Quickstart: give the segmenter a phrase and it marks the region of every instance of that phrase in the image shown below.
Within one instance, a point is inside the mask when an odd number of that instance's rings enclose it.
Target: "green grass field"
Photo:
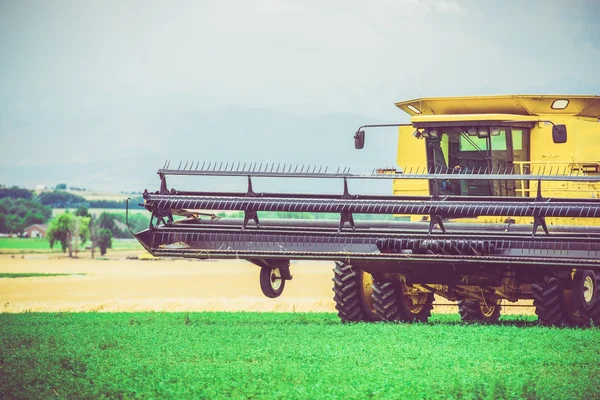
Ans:
[[[31,238],[0,238],[0,254],[34,253],[61,253],[62,251],[60,243],[56,243],[52,250],[47,239]],[[141,250],[142,246],[134,239],[112,239],[112,248],[107,251],[136,250]],[[80,246],[80,252],[88,251],[90,250],[85,250],[85,246],[91,244],[87,241],[84,245]]]
[[[456,316],[436,315],[429,324],[360,324],[342,325],[334,314],[214,313],[63,313],[59,314],[26,313],[22,314],[0,314],[0,398],[239,398],[363,399],[368,398],[600,398],[600,329],[562,329],[539,327],[529,318],[506,319],[498,326],[463,325]]]

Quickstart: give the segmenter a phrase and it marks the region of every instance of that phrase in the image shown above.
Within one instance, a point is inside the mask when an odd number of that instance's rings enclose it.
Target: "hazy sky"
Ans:
[[[396,129],[369,131],[365,150],[354,150],[352,134],[360,124],[380,122],[408,122],[408,118],[393,102],[424,96],[482,95],[517,93],[555,93],[600,94],[600,0],[548,0],[490,1],[428,0],[174,1],[0,0],[0,184],[14,184],[27,187],[64,182],[74,186],[118,190],[142,189],[156,184],[156,171],[166,160],[288,162],[372,168],[396,164]]]
[[[421,96],[483,94],[518,92],[570,78],[598,87],[600,80],[600,2],[595,0],[543,1],[376,0],[286,1],[264,0],[250,1],[52,1],[0,0],[0,104],[6,114],[132,111],[143,108],[205,110],[234,105],[269,109],[300,114],[350,112],[377,119],[394,120],[399,114],[392,102]]]

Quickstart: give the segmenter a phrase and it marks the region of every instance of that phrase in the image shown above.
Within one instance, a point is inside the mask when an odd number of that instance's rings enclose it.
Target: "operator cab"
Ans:
[[[414,124],[415,128],[414,137],[426,139],[427,170],[441,173],[529,173],[527,164],[522,163],[529,160],[529,139],[530,129],[533,123],[507,124],[498,124],[480,123],[461,126],[455,125],[440,125],[428,123]],[[516,196],[517,189],[522,189],[523,182],[512,180],[495,181],[481,180],[463,180],[457,179],[438,182],[438,193],[442,195],[483,196]]]

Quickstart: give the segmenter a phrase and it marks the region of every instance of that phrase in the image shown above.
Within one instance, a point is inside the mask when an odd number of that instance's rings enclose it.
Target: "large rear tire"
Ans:
[[[481,302],[476,300],[458,300],[459,313],[462,321],[467,322],[494,323],[498,322],[501,312],[500,300],[494,301]]]
[[[433,305],[434,297],[433,293],[422,292],[415,294],[410,294],[408,288],[404,283],[398,282],[390,282],[374,280],[373,285],[373,302],[376,314],[379,319],[383,321],[398,322],[426,322],[430,316]]]
[[[371,297],[372,289],[372,276],[368,273],[359,268],[340,262],[335,262],[333,282],[334,299],[339,318],[345,323],[350,322],[372,322],[377,320]]]
[[[559,326],[563,325],[574,326],[589,326],[590,322],[590,318],[581,314],[576,309],[572,300],[572,291],[563,289],[561,281],[556,278],[549,278],[544,284],[532,284],[532,292],[534,299],[535,312],[538,316],[539,323],[549,326]]]

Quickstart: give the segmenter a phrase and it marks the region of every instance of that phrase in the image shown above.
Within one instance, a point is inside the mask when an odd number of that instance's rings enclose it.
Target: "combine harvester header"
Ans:
[[[352,173],[349,169],[262,163],[254,164],[185,162],[172,169],[168,161],[158,172],[161,188],[155,192],[144,191],[144,206],[152,215],[149,228],[134,235],[152,255],[204,259],[245,259],[259,266],[261,290],[267,297],[278,297],[291,277],[290,260],[328,260],[334,262],[334,298],[341,321],[426,321],[433,306],[434,294],[457,302],[463,321],[497,322],[502,302],[532,298],[542,324],[583,326],[600,322],[600,198],[600,122],[600,98],[593,96],[499,96],[495,97],[420,99],[396,104],[412,116],[412,124],[396,124],[399,128],[398,164],[403,168],[378,169],[368,173]],[[254,192],[252,179],[258,177],[296,179],[332,179],[340,183],[340,194],[270,193]],[[181,191],[168,187],[167,176],[194,176],[247,177],[247,187],[237,192]],[[356,195],[349,190],[353,179],[392,179],[395,195]],[[260,219],[260,212],[337,213],[339,220]],[[361,126],[354,136],[357,150],[365,145],[365,130],[379,125]],[[244,218],[217,218],[213,211],[243,211]],[[389,220],[355,220],[355,214],[390,215]],[[399,214],[411,221],[394,221]]]

